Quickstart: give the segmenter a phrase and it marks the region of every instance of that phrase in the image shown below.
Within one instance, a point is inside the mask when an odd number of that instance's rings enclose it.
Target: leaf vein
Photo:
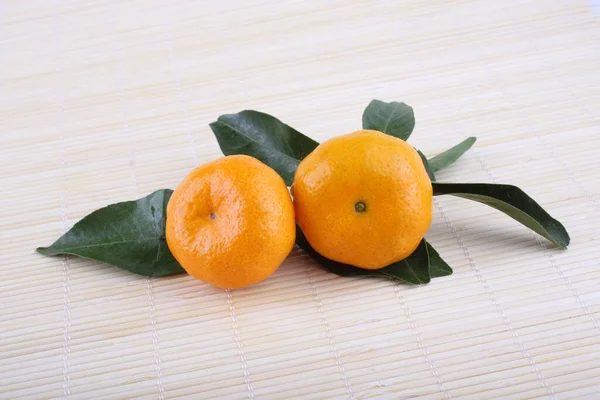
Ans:
[[[237,133],[252,142],[262,146],[265,143],[262,143],[253,138],[252,137],[245,134],[226,123],[221,120],[217,120],[217,123],[221,123],[222,124],[231,130]],[[299,163],[300,160],[297,159],[284,153],[280,150],[275,147],[271,144],[270,148],[273,152],[274,151],[283,156],[283,157],[295,162],[295,163]]]

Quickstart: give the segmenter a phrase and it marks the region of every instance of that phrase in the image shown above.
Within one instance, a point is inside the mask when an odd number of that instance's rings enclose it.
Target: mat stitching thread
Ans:
[[[571,170],[554,151],[551,146],[547,143],[543,137],[537,129],[533,129],[534,133],[536,137],[548,152],[558,163],[562,168],[569,176],[572,181],[579,187],[594,204],[598,208],[600,208],[600,203],[592,193],[588,191],[585,187]]]
[[[446,223],[451,229],[469,262],[472,268],[476,273],[478,279],[483,285],[490,298],[509,329],[515,342],[519,345],[522,353],[529,362],[534,373],[536,374],[541,385],[548,393],[549,397],[552,399],[556,398],[554,390],[547,385],[542,373],[538,368],[535,362],[513,328],[508,317],[500,304],[497,300],[494,293],[487,284],[482,275],[480,270],[476,266],[468,250],[450,220],[446,215],[438,201],[434,199],[434,203],[439,210]],[[512,98],[508,96],[501,83],[499,88],[505,98],[515,106],[517,105]],[[499,81],[484,62],[480,68],[495,79]],[[535,129],[535,136],[548,148],[544,141]],[[479,57],[484,55],[474,46],[472,46],[472,50],[479,53]],[[565,165],[554,154],[554,158],[567,170]],[[506,10],[502,6],[502,11],[506,14]],[[531,121],[529,121],[529,126],[532,127]],[[526,113],[525,118],[529,119]]]
[[[545,140],[526,113],[518,115],[528,126],[538,140],[554,160],[556,160],[574,183],[578,186],[595,205],[599,209],[600,203],[591,192],[588,191],[571,170],[554,151],[552,147]],[[585,314],[589,317],[596,328],[600,329],[600,324],[581,297],[579,293],[549,252],[547,247],[543,240],[538,235],[531,232],[536,241],[542,248],[544,253],[549,260],[551,266],[557,270],[560,277],[564,282],[577,302],[582,308]],[[578,101],[591,120],[595,120],[582,101],[571,91],[569,87],[563,85],[561,80],[557,79],[563,88],[574,100]],[[539,56],[543,63],[547,72],[552,75],[556,76],[548,66],[547,62],[537,47],[530,38],[528,40],[529,44]],[[511,103],[513,107],[517,107],[516,102],[506,93],[503,83],[500,79],[494,78],[499,84],[498,86],[503,96]],[[481,158],[477,157],[483,169],[484,169],[493,181],[497,183],[496,179]],[[494,76],[484,64],[483,68],[490,76]],[[502,7],[505,16],[510,16],[506,8]]]
[[[448,399],[452,398],[449,392],[444,385],[443,380],[436,367],[429,353],[423,342],[422,337],[418,331],[416,325],[413,320],[407,305],[404,300],[399,294],[399,288],[397,284],[395,286],[396,295],[399,299],[403,307],[413,334],[416,336],[418,344],[430,368],[444,398]],[[418,57],[414,59],[416,64],[420,70],[426,70],[419,61]],[[404,36],[404,30],[400,30]],[[389,1],[386,1],[387,4]]]
[[[226,293],[229,307],[230,311],[230,316],[237,346],[241,364],[244,376],[244,380],[247,387],[248,396],[251,400],[255,398],[249,372],[247,365],[247,361],[243,347],[243,344],[241,338],[241,333],[238,326],[234,303],[233,302],[233,297],[231,291],[227,288]]]
[[[327,318],[325,310],[317,290],[316,285],[310,270],[306,272],[312,289],[313,299],[317,303],[317,307],[321,317],[322,324],[326,332],[327,337],[329,341],[330,347],[335,359],[336,364],[339,370],[347,392],[351,399],[355,399],[355,396],[352,390],[348,379],[346,375],[344,366],[337,348],[335,340],[331,331],[330,325]]]
[[[71,395],[69,385],[70,379],[69,372],[71,364],[70,363],[70,329],[71,325],[70,304],[70,291],[69,287],[70,277],[69,255],[62,256],[63,278],[63,351],[62,357],[63,359],[63,397],[66,399]],[[63,75],[62,64],[60,64],[57,79],[57,101],[60,115],[59,119],[60,141],[60,151],[61,169],[63,172],[63,189],[61,195],[61,206],[60,208],[63,234],[67,232],[68,228],[67,215],[67,201],[64,189],[65,171],[67,164],[65,156],[65,141],[62,133],[64,114],[65,110],[64,105],[63,80]],[[59,18],[60,0],[56,0],[55,5],[53,35],[55,50],[59,55],[62,47]]]
[[[164,388],[160,354],[160,348],[155,313],[155,298],[153,292],[153,285],[151,277],[146,277],[147,291],[150,313],[152,337],[154,351],[156,378],[158,389],[158,396],[159,400],[164,400]]]
[[[120,57],[120,50],[118,46],[117,40],[113,40],[113,49],[115,64],[115,79],[118,87],[121,109],[121,116],[122,125],[127,137],[130,173],[135,193],[139,196],[139,191],[135,163],[135,144],[131,135],[131,128],[130,130],[127,102],[123,81],[122,72],[122,67]],[[155,363],[156,381],[158,392],[158,400],[164,400],[164,388],[160,354],[160,348],[157,327],[155,305],[155,298],[153,292],[153,285],[150,277],[145,277],[149,307],[149,314],[151,322],[151,331],[153,347],[153,354]],[[113,14],[113,28],[115,25],[114,20],[115,16]]]
[[[169,62],[173,73],[173,79],[175,82],[178,95],[178,102],[183,112],[185,126],[195,164],[199,164],[199,159],[195,140],[192,133],[189,114],[184,95],[181,80],[174,61],[173,40],[169,23],[166,19],[167,10],[167,6],[165,2],[161,0],[161,5],[164,11],[162,14],[161,22],[165,32],[166,40],[168,47]],[[231,320],[240,359],[240,363],[244,376],[244,380],[246,384],[249,398],[254,399],[255,397],[252,386],[251,377],[242,343],[241,333],[238,327],[238,323],[232,296],[231,291],[229,289],[225,290],[230,311],[229,315]]]
[[[484,279],[482,273],[476,265],[467,247],[449,218],[446,214],[438,200],[434,198],[434,202],[435,206],[439,211],[446,224],[451,230],[454,236],[468,261],[478,280],[483,286],[486,293],[511,334],[515,343],[519,346],[521,352],[530,365],[532,370],[536,375],[540,383],[542,388],[546,390],[550,398],[554,399],[555,395],[554,390],[548,386],[543,375],[534,360],[514,329],[508,317],[500,303],[498,301],[494,292]]]
[[[556,262],[553,256],[549,251],[547,246],[540,236],[532,231],[529,231],[530,235],[534,238],[543,251],[544,255],[548,258],[550,265],[556,269],[561,279],[563,280],[577,302],[582,308],[584,312],[591,320],[596,328],[600,329],[600,325],[598,321],[590,311],[588,307],[579,294],[576,288],[574,288],[569,278],[564,273],[561,267]],[[476,156],[481,166],[492,180],[494,183],[498,184],[498,181],[486,164],[480,157]]]
[[[417,341],[419,347],[422,352],[439,387],[440,391],[443,395],[445,399],[451,399],[451,396],[449,392],[445,387],[442,379],[431,357],[427,348],[424,343],[421,333],[419,332],[416,324],[413,319],[409,308],[404,298],[400,293],[399,285],[395,280],[391,280],[396,296],[399,300],[402,308],[410,326],[411,330]]]
[[[598,208],[600,208],[600,203],[593,193],[589,192],[581,181],[576,176],[562,159],[555,153],[553,149],[546,141],[536,128],[527,114],[523,114],[522,119],[524,119],[532,130],[536,137],[548,152],[560,165],[570,178],[586,195],[594,204]],[[566,93],[569,94],[572,99],[579,103],[581,107],[591,120],[598,126],[598,122],[582,100],[575,95],[568,85],[564,85],[561,79],[554,79],[553,81],[557,81]],[[550,74],[558,78],[559,76],[552,71],[542,53],[531,39],[527,39],[530,45],[540,57],[545,70]],[[511,99],[505,92],[502,85],[499,86],[503,95],[511,101]],[[506,8],[502,7],[505,15],[510,16]],[[512,101],[512,105],[516,107],[516,103]],[[569,10],[572,16],[572,11],[569,6]],[[589,36],[595,39],[591,34]]]
[[[66,256],[61,257],[63,269],[63,353],[63,394],[65,398],[68,398],[70,394],[69,384],[70,378],[69,374],[70,366],[70,328],[71,324],[70,307],[70,292],[69,288],[70,276],[69,257],[65,255]],[[66,212],[66,200],[64,195],[61,195],[61,213],[63,234],[67,232],[68,228]],[[64,165],[64,157],[62,163]]]
[[[168,55],[169,61],[173,75],[173,81],[175,82],[179,104],[183,113],[185,128],[192,150],[192,155],[197,166],[199,159],[197,149],[196,141],[192,133],[189,112],[187,104],[182,87],[181,79],[176,66],[174,52],[174,48],[173,44],[174,40],[171,31],[170,25],[166,18],[167,10],[167,4],[162,0],[161,1],[161,6],[164,11],[162,14],[161,22],[165,33],[168,50]]]

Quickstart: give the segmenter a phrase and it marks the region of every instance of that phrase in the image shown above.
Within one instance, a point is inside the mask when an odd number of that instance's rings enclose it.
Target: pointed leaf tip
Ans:
[[[439,254],[428,241],[427,244],[427,248],[429,256],[429,266],[431,278],[441,277],[451,275],[453,272],[452,268],[443,260]]]
[[[434,173],[439,171],[448,167],[458,160],[461,156],[473,146],[477,140],[476,137],[469,137],[460,143],[445,151],[434,157],[429,160],[430,166]]]
[[[70,254],[110,264],[134,273],[146,276],[160,276],[185,272],[172,255],[167,246],[165,235],[166,213],[167,204],[173,191],[169,189],[156,191],[145,197],[135,201],[129,201],[113,204],[95,211],[83,218],[49,247],[37,247],[36,252],[48,256]]]
[[[485,204],[498,210],[524,225],[563,249],[569,245],[570,237],[565,227],[544,210],[539,204],[518,187],[511,185],[479,183],[445,183],[433,182],[434,195],[451,195]]]

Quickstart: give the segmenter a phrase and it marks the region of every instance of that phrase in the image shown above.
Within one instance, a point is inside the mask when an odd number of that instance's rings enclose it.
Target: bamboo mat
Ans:
[[[0,399],[136,399],[214,398],[240,399],[411,398],[433,399],[542,398],[600,398],[600,178],[600,20],[585,0],[331,1],[137,1],[0,1],[0,186]],[[36,247],[49,244],[81,217],[109,203],[137,198],[159,188],[174,188],[192,167],[221,155],[208,124],[221,114],[252,108],[274,114],[299,130],[320,140],[359,129],[362,110],[372,98],[405,102],[416,108],[417,126],[411,142],[430,156],[472,135],[480,140],[455,166],[439,175],[439,181],[506,182],[522,187],[568,227],[573,241],[568,251],[557,250],[505,216],[489,208],[455,198],[436,197],[434,223],[427,237],[456,272],[420,288],[385,281],[339,278],[316,267],[307,256],[296,249],[272,278],[249,288],[225,293],[186,276],[146,279],[95,262],[74,258],[45,258],[33,252]]]

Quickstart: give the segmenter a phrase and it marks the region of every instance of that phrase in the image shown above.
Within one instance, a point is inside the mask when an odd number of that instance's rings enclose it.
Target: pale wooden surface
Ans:
[[[0,399],[91,398],[250,398],[265,399],[308,398],[600,398],[600,187],[599,170],[600,60],[600,23],[585,1],[554,0],[506,1],[236,1],[11,1],[0,1],[0,86],[1,134],[0,395]],[[294,252],[274,276],[253,288],[226,293],[184,276],[150,280],[82,259],[45,258],[34,253],[36,246],[48,245],[79,218],[108,203],[136,198],[159,188],[175,187],[190,168],[221,154],[207,124],[220,114],[252,108],[271,113],[319,140],[360,128],[361,111],[372,98],[405,101],[416,108],[417,126],[412,142],[430,156],[472,134],[480,138],[475,148],[453,168],[439,175],[442,181],[508,182],[521,186],[567,226],[574,244],[562,253],[496,211],[453,198],[438,198],[429,239],[456,271],[423,287],[397,286],[385,281],[342,279],[317,269],[302,253]]]

